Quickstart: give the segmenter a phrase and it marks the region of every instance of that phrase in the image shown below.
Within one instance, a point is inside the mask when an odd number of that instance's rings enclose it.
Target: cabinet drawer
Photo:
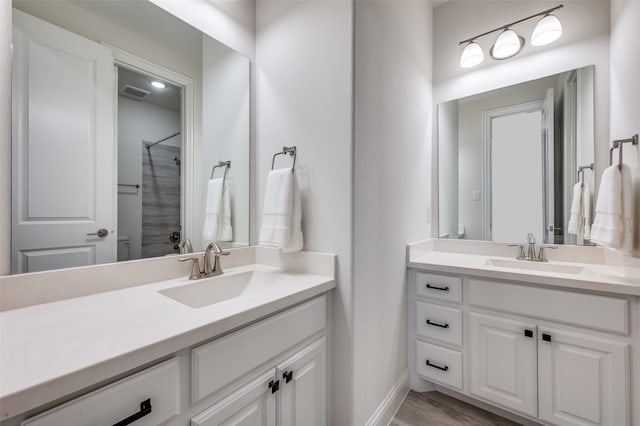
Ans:
[[[483,307],[516,314],[566,323],[601,330],[625,334],[629,334],[629,308],[627,299],[579,293],[522,285],[489,281],[471,278],[469,282],[469,303],[474,306]]]
[[[430,344],[420,341],[416,341],[416,370],[417,374],[427,379],[432,379],[438,382],[458,389],[462,389],[462,356],[461,352],[447,349],[436,345]]]
[[[460,304],[462,301],[462,282],[460,277],[435,274],[420,272],[416,272],[416,293],[418,296],[425,297],[432,299],[452,302]]]
[[[209,395],[219,390],[305,339],[323,330],[326,324],[326,295],[311,301],[224,337],[203,345],[192,350],[192,400],[194,404]]]
[[[421,302],[416,302],[416,330],[417,334],[423,337],[442,341],[457,346],[461,346],[462,342],[462,313],[460,309],[452,308]]]
[[[150,398],[151,409],[149,413],[135,422],[135,426],[153,426],[163,423],[172,417],[179,414],[180,406],[180,394],[179,371],[177,359],[172,359],[83,396],[31,418],[21,423],[22,426],[59,425],[72,426],[79,425],[111,425],[121,421],[134,414],[142,411],[141,403]]]

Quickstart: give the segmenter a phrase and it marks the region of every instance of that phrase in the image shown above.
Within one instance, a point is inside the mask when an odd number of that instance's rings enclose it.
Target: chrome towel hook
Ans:
[[[277,153],[273,155],[272,162],[271,170],[274,170],[276,157],[280,155],[284,155],[288,154],[294,157],[293,158],[292,172],[294,172],[295,168],[297,153],[297,148],[298,147],[294,146],[289,147],[283,146],[282,151]]]
[[[218,163],[217,164],[213,166],[211,173],[210,179],[213,179],[214,173],[216,168],[220,167],[224,167],[224,172],[223,179],[226,179],[227,174],[228,170],[231,166],[231,161],[229,160],[227,161],[218,161]]]

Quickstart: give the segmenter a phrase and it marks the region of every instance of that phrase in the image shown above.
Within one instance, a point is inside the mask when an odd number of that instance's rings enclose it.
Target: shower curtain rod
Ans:
[[[177,132],[173,134],[155,142],[146,144],[146,147],[148,150],[155,145],[167,140],[171,138],[181,134],[181,132]],[[145,142],[147,142],[146,140]]]

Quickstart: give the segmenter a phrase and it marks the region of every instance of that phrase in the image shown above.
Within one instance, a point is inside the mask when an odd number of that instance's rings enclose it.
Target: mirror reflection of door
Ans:
[[[181,88],[150,76],[124,68],[118,68],[118,245],[117,252],[119,261],[160,256],[179,253],[178,243],[181,239],[181,165],[182,149],[181,124]]]
[[[115,178],[112,167],[114,154],[113,117],[113,58],[108,48],[19,11],[13,12],[12,106],[12,273],[33,272],[115,261]]]
[[[553,127],[547,131],[546,120],[552,112],[547,102],[533,102],[488,112],[490,143],[489,163],[485,169],[489,171],[490,191],[484,191],[490,194],[488,232],[492,241],[512,241],[516,235],[523,239],[531,232],[538,242],[548,242],[547,223],[554,223],[548,216],[553,210],[553,195],[548,189],[553,187]]]

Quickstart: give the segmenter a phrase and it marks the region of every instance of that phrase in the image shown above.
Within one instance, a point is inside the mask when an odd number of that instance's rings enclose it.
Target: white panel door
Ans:
[[[557,330],[541,328],[539,332],[538,352],[539,368],[539,418],[554,425],[599,425],[622,426],[630,424],[629,411],[630,386],[629,349],[628,344]]]
[[[276,400],[277,390],[273,394],[270,384],[276,381],[275,370],[272,369],[231,394],[196,416],[191,421],[191,426],[276,426]]]
[[[474,313],[470,313],[470,357],[471,361],[470,372],[471,393],[480,397],[516,411],[535,417],[537,413],[537,376],[536,353],[536,325]]]
[[[12,273],[18,273],[87,265],[114,261],[116,253],[115,216],[116,189],[114,167],[114,82],[112,53],[108,48],[14,9],[13,15],[12,114]],[[107,234],[102,237],[94,234],[104,228]]]
[[[280,381],[280,386],[278,410],[278,426],[323,426],[327,424],[326,405],[327,390],[326,385],[326,338],[322,337],[281,364],[277,368],[277,376]]]
[[[538,108],[493,117],[490,122],[491,130],[490,164],[491,188],[491,240],[501,242],[524,241],[528,233],[533,233],[538,241],[543,241],[545,231],[544,226],[543,159],[542,110]]]

